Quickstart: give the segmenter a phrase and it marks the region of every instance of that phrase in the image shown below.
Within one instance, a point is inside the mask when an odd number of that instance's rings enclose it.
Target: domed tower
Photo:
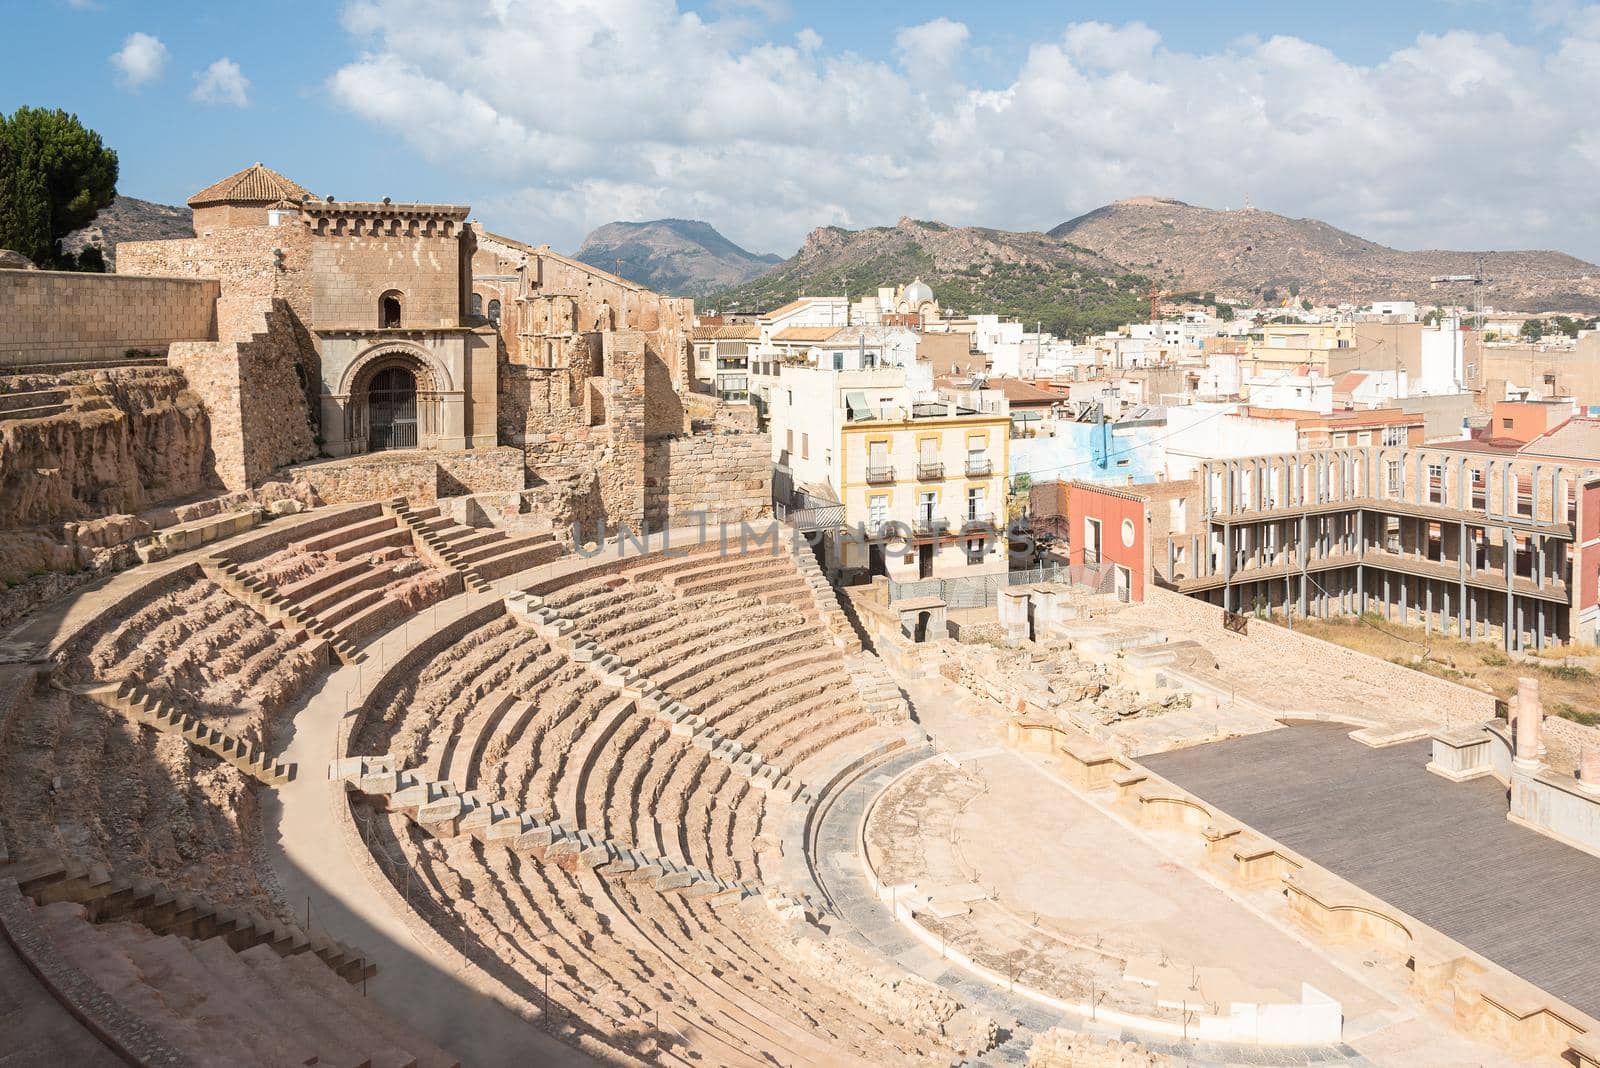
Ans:
[[[896,311],[902,315],[914,315],[923,323],[938,318],[940,313],[938,304],[930,287],[918,277],[910,285],[903,287],[896,303]]]
[[[310,193],[297,183],[258,162],[219,181],[192,195],[186,202],[193,211],[193,225],[197,234],[212,226],[265,226],[273,223],[268,213],[278,209],[286,202],[295,207]]]

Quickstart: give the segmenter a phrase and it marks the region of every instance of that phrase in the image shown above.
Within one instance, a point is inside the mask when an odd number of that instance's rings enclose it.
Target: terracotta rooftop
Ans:
[[[694,328],[693,336],[695,340],[758,340],[760,336],[760,328],[753,325],[713,325],[711,326],[698,326]]]
[[[799,326],[781,329],[774,334],[772,340],[777,341],[820,342],[829,340],[839,331],[840,327],[830,326]]]
[[[802,309],[808,305],[813,298],[799,298],[775,309],[762,313],[759,318],[766,319],[773,319]]]
[[[1575,460],[1583,462],[1600,462],[1600,419],[1580,415],[1568,420],[1528,442],[1520,451],[1527,455]]]
[[[1035,407],[1044,407],[1062,401],[1061,394],[1042,389],[1017,379],[1007,378],[997,378],[986,381],[986,388],[1001,391],[1012,406]]]
[[[279,173],[259,163],[226,177],[192,195],[187,201],[188,206],[197,207],[229,203],[274,203],[285,200],[298,204],[303,197],[310,195],[308,190]]]

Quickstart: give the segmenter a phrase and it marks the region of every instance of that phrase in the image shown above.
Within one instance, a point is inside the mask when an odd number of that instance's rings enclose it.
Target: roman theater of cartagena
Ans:
[[[1240,631],[1205,603],[1156,588],[1134,603],[1082,567],[1007,585],[979,605],[938,594],[890,598],[885,577],[847,585],[827,531],[773,503],[773,444],[753,409],[694,389],[695,307],[540,246],[484,230],[465,205],[336,200],[257,162],[193,194],[194,238],[119,243],[112,275],[0,269],[0,950],[0,1063],[101,1065],[990,1065],[1597,1064],[1595,986],[1545,943],[1587,960],[1581,917],[1554,915],[1539,884],[1483,901],[1477,919],[1438,906],[1456,871],[1499,866],[1484,846],[1411,821],[1402,803],[1464,806],[1497,752],[1550,775],[1537,684],[1518,694],[1511,737],[1485,694],[1289,632]],[[1395,804],[1325,850],[1266,812],[1333,766],[1429,745],[1434,770],[1359,764]],[[1427,855],[1432,873],[1377,886],[1360,865],[1396,853]],[[1582,886],[1589,853],[1540,868]],[[1204,761],[1222,738],[1249,755]]]

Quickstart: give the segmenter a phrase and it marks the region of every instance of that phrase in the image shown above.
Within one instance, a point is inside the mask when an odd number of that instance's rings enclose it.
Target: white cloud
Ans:
[[[122,48],[110,57],[111,64],[118,73],[118,82],[126,88],[134,89],[160,78],[164,72],[168,57],[167,47],[156,37],[142,32],[134,32],[125,39]]]
[[[196,84],[190,97],[199,102],[211,104],[222,104],[240,107],[248,106],[248,91],[251,83],[234,61],[225,57],[215,61],[203,71],[196,74]]]
[[[941,17],[925,23],[902,29],[895,36],[895,53],[901,65],[914,80],[920,83],[928,83],[949,77],[956,59],[965,47],[970,36],[969,30],[964,24]]]
[[[485,219],[524,238],[570,247],[594,224],[654,214],[705,218],[750,248],[788,252],[813,225],[884,225],[903,215],[1009,228],[1044,228],[1121,196],[1157,193],[1219,208],[1251,202],[1290,215],[1311,215],[1399,247],[1556,247],[1600,259],[1600,217],[1592,211],[1596,144],[1589,103],[1600,95],[1600,8],[1562,7],[1563,33],[1549,46],[1518,45],[1497,34],[1450,31],[1422,35],[1376,63],[1361,66],[1295,37],[1247,38],[1210,52],[1185,51],[1143,24],[1068,23],[1006,71],[984,70],[982,85],[969,84],[971,33],[963,24],[940,18],[900,30],[888,61],[828,48],[816,34],[801,30],[789,43],[755,40],[745,19],[684,12],[671,0],[497,0],[467,19],[459,6],[423,0],[363,0],[345,8],[344,24],[365,49],[329,79],[339,104],[407,140],[420,155],[457,172]]]

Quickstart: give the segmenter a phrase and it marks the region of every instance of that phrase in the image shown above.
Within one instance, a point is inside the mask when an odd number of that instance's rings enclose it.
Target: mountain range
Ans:
[[[1359,237],[1315,219],[1295,219],[1258,209],[1214,210],[1166,198],[1138,197],[1103,206],[1053,228],[1048,235],[1105,256],[1171,290],[1202,290],[1246,301],[1274,288],[1282,297],[1292,290],[1317,302],[1368,301],[1375,299],[1413,299],[1425,304],[1467,300],[1471,284],[1429,282],[1434,277],[1476,275],[1485,279],[1483,303],[1515,311],[1600,311],[1600,267],[1562,253],[1549,251],[1468,252],[1441,250],[1400,251]]]
[[[880,287],[907,284],[918,278],[930,285],[944,310],[971,314],[994,313],[1013,315],[1030,324],[1040,320],[1053,332],[1072,335],[1103,330],[1140,317],[1148,280],[1104,255],[1040,233],[1017,233],[902,218],[895,226],[853,230],[827,226],[812,231],[797,254],[751,282],[711,294],[704,303],[723,311],[754,311],[774,307],[802,295],[848,294],[853,300]]]
[[[76,254],[89,244],[99,244],[104,252],[108,270],[114,269],[116,245],[123,241],[162,240],[194,237],[191,208],[170,206],[117,194],[109,206],[101,210],[88,226],[67,235],[62,241],[63,250]]]
[[[1295,219],[1258,209],[1216,210],[1159,197],[1134,197],[1090,211],[1044,232],[1016,232],[903,218],[894,226],[852,230],[831,226],[814,229],[789,259],[746,251],[705,222],[679,219],[609,223],[588,234],[575,257],[665,293],[695,297],[708,309],[753,311],[776,306],[803,294],[863,293],[922,277],[947,309],[970,313],[998,312],[1072,335],[1120,324],[1148,313],[1147,290],[1245,304],[1305,299],[1318,303],[1413,298],[1423,305],[1471,302],[1471,282],[1432,283],[1441,276],[1483,277],[1482,301],[1503,310],[1600,313],[1600,266],[1555,251],[1406,251],[1389,248],[1314,219]],[[113,266],[118,242],[193,236],[190,210],[119,195],[89,226],[63,239],[68,251],[99,243]]]
[[[740,284],[765,272],[783,260],[780,256],[754,254],[731,242],[707,223],[680,219],[664,219],[647,222],[612,222],[589,233],[574,258],[635,281],[656,291],[674,295],[701,296],[713,290]]]
[[[931,285],[943,307],[969,313],[1001,312],[1072,337],[1147,316],[1149,289],[1210,303],[1259,304],[1367,302],[1376,299],[1414,299],[1421,305],[1470,304],[1477,295],[1485,305],[1525,312],[1565,311],[1591,314],[1600,310],[1600,267],[1556,251],[1475,252],[1391,249],[1314,219],[1294,219],[1258,209],[1214,210],[1164,198],[1140,197],[1116,202],[1067,221],[1047,232],[1013,232],[904,219],[895,226],[854,230],[826,227],[812,231],[797,254],[753,281],[708,294],[707,306],[748,309],[771,306],[805,293],[825,295],[921,279]],[[1447,275],[1484,278],[1480,294],[1469,281],[1432,282]]]

